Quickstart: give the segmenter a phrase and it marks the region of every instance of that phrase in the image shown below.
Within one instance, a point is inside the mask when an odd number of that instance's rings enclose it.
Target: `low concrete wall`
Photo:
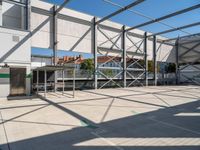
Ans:
[[[0,68],[0,98],[5,97],[7,97],[9,95],[10,91],[10,69],[8,68]]]

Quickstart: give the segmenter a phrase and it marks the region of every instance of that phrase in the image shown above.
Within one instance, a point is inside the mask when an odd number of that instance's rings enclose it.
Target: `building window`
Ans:
[[[13,0],[9,0],[5,1],[0,1],[1,5],[0,13],[1,23],[0,21],[0,26],[7,27],[5,28],[17,29],[28,30],[28,11],[28,5],[27,1],[29,0],[17,0],[11,1]]]

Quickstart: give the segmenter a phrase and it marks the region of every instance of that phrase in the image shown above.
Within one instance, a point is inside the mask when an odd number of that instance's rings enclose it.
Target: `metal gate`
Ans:
[[[25,95],[26,91],[26,68],[10,68],[10,95]]]

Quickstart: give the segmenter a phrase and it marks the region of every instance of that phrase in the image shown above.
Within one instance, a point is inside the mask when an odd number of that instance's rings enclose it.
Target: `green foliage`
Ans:
[[[161,72],[162,71],[161,68],[161,63],[158,62],[157,67],[157,72]]]
[[[148,72],[152,72],[153,74],[154,70],[154,62],[151,60],[149,60],[148,63]],[[160,72],[160,65],[161,64],[157,63],[157,72]]]
[[[173,63],[169,63],[168,67],[167,65],[167,70],[165,70],[169,73],[173,73],[176,72],[176,65]]]
[[[153,72],[153,68],[154,70],[153,66],[154,67],[153,65],[153,61],[149,60],[148,63],[148,72]],[[141,66],[145,66],[145,61],[143,60],[139,60],[138,62]]]
[[[113,75],[113,71],[111,70],[103,70],[102,72],[108,77],[112,77]]]
[[[153,72],[154,70],[154,68],[153,61],[148,61],[148,72]]]
[[[141,59],[141,60],[138,61],[138,63],[142,66],[146,65],[145,64],[145,61]]]
[[[81,63],[80,69],[87,70],[92,71],[90,72],[94,71],[94,64],[92,59],[85,59],[83,63]]]

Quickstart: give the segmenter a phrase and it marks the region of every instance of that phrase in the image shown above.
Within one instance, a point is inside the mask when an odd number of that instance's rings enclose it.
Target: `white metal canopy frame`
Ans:
[[[183,43],[180,47],[180,41],[182,39],[200,35],[199,33],[192,35],[170,39],[161,40],[158,36],[163,34],[172,32],[177,31],[182,31],[184,29],[200,25],[200,22],[197,22],[182,26],[177,27],[167,30],[156,33],[149,34],[145,32],[143,35],[138,34],[133,32],[132,30],[165,20],[200,8],[200,3],[193,6],[168,14],[134,26],[130,27],[123,25],[122,24],[121,29],[117,29],[111,26],[103,24],[104,22],[113,17],[121,13],[145,2],[145,0],[135,0],[130,4],[126,6],[122,7],[118,10],[100,19],[95,17],[90,21],[60,13],[71,0],[64,0],[62,4],[58,8],[55,4],[51,10],[42,9],[34,6],[30,6],[29,2],[25,3],[16,1],[8,0],[3,0],[3,1],[11,3],[18,5],[23,5],[29,9],[31,13],[35,13],[39,14],[43,16],[48,16],[48,18],[42,22],[39,26],[32,31],[29,36],[31,37],[35,35],[39,30],[42,26],[48,22],[52,21],[51,39],[54,56],[54,61],[57,55],[58,45],[58,20],[63,20],[89,26],[91,31],[91,48],[94,55],[94,65],[95,69],[94,74],[94,79],[95,89],[102,88],[111,82],[115,84],[120,87],[126,87],[134,85],[136,83],[148,85],[148,52],[150,48],[152,48],[154,67],[154,84],[157,85],[157,54],[162,44],[170,45],[176,48],[176,53],[174,53],[175,62],[177,67],[176,76],[177,84],[179,83],[180,73],[179,68],[181,62],[179,58],[183,59],[183,55],[194,52],[199,56],[199,51],[194,49],[200,45],[198,44],[194,45],[191,47],[185,47]],[[108,77],[104,72],[105,69],[118,70],[117,74],[113,75],[112,77]],[[99,54],[109,58],[108,61],[103,64],[98,64],[98,58]],[[184,63],[194,64],[198,61],[199,57],[188,61],[184,61]],[[108,81],[101,85],[98,84],[98,79],[104,77]],[[109,62],[112,62],[117,65],[114,67],[106,67],[105,64]],[[139,58],[144,60],[144,64],[141,66],[138,62]],[[180,48],[187,49],[185,53],[180,53]],[[117,83],[116,79],[123,81],[123,85]],[[148,47],[148,41],[152,41],[152,47]],[[104,41],[99,42],[99,36],[103,37]],[[116,58],[121,57],[121,62],[116,62]],[[29,29],[30,21],[27,21],[27,29]],[[133,66],[140,65],[140,68],[135,69]],[[132,63],[128,64],[127,63],[129,59],[132,59]],[[126,42],[133,44],[127,47]],[[111,57],[109,53],[115,54]],[[83,39],[80,37],[79,42]],[[126,82],[131,79],[130,83]],[[139,40],[132,39],[134,37]],[[6,55],[1,61],[7,57]],[[141,82],[142,78],[145,82]],[[179,38],[178,42],[173,42],[178,40]],[[56,65],[55,61],[53,65]],[[189,55],[188,57],[193,57]]]
[[[75,82],[76,75],[75,70],[75,66],[72,64],[66,64],[62,66],[47,66],[39,67],[33,70],[36,71],[37,75],[36,85],[37,93],[38,94],[40,90],[40,85],[41,83],[39,83],[40,79],[39,72],[42,71],[44,72],[44,83],[42,83],[42,86],[44,89],[44,97],[46,97],[46,93],[48,92],[47,87],[48,87],[47,82],[48,84],[47,73],[49,71],[53,71],[55,75],[57,72],[58,71],[62,72],[62,95],[64,95],[65,91],[65,75],[66,77],[65,73],[66,71],[70,71],[72,72],[73,80],[72,91],[73,89],[73,99],[75,96],[75,87],[76,89]]]

